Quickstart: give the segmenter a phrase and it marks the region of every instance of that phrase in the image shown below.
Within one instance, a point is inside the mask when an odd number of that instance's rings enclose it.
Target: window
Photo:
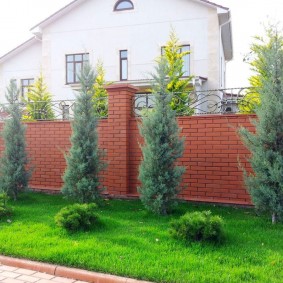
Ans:
[[[89,61],[89,54],[83,53],[85,54],[74,54],[66,55],[66,83],[69,84],[79,83],[78,75],[79,75],[81,71],[84,64]]]
[[[127,80],[128,78],[128,51],[126,50],[121,50],[120,53],[120,80]]]
[[[183,58],[183,65],[182,72],[184,73],[183,75],[184,77],[188,77],[190,74],[190,53],[187,53]],[[190,46],[190,45],[182,45],[184,46],[180,46],[180,52],[190,52]],[[161,50],[161,55],[164,55],[165,51],[165,47],[162,47]]]
[[[28,78],[30,79],[22,79],[21,82],[21,93],[22,97],[25,97],[27,92],[29,91],[29,89],[34,82],[34,79],[32,78]]]
[[[129,10],[134,9],[134,5],[133,5],[132,1],[128,0],[120,0],[115,4],[114,8],[114,11],[116,11]]]
[[[189,53],[187,54],[183,57],[184,63],[182,71],[183,71],[184,75],[185,76],[189,76],[190,74],[190,55]],[[190,45],[183,45],[181,48],[181,52],[190,52]]]

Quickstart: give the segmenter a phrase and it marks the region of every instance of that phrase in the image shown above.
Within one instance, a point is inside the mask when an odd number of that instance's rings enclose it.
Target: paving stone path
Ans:
[[[0,265],[0,282],[15,283],[31,283],[29,282],[43,283],[88,283],[85,281],[80,281],[56,276],[44,273],[34,271],[26,269],[8,266],[4,265]]]

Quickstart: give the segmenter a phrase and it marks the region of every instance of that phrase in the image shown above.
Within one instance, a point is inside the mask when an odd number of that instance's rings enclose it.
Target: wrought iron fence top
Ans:
[[[194,115],[217,114],[223,114],[246,113],[252,112],[258,103],[258,94],[255,88],[249,87],[241,87],[237,88],[229,88],[221,89],[203,90],[199,91],[193,90],[187,92],[170,94],[172,97],[170,104],[178,116]],[[147,112],[154,108],[155,102],[155,95],[151,93],[138,93],[133,100],[133,111],[136,116],[140,116],[147,115]]]
[[[47,120],[72,120],[74,117],[74,112],[76,101],[71,99],[72,100],[56,100],[48,102],[44,101],[30,102],[26,103],[22,102],[17,102],[22,112],[22,116],[24,121]],[[108,115],[108,101],[107,97],[103,98],[96,98],[94,101],[94,111],[98,118],[106,118]],[[9,118],[9,113],[8,115],[7,109],[9,106],[8,102],[0,105],[0,120],[4,120]]]
[[[257,89],[249,87],[240,87],[238,88],[231,88],[207,90],[198,91],[194,90],[182,93],[173,93],[170,103],[171,106],[178,116],[216,114],[253,113],[255,106],[259,104],[259,96],[257,92]],[[22,110],[24,120],[72,120],[74,116],[75,100],[69,99],[71,100],[55,100],[48,103],[44,101],[34,103],[28,102],[30,103],[17,102]],[[147,115],[148,111],[152,111],[155,104],[155,95],[151,93],[137,93],[133,99],[133,111],[134,115],[139,116]],[[103,97],[101,98],[96,98],[94,102],[94,111],[99,118],[104,118],[108,117],[108,97]],[[9,114],[6,110],[7,104],[0,104],[0,121],[9,118]]]

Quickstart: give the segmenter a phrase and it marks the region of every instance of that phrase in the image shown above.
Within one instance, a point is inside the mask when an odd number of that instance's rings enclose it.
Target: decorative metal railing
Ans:
[[[27,103],[19,102],[19,105],[23,115],[23,120],[31,121],[36,120],[71,120],[74,118],[75,100],[59,100],[55,101],[51,101],[49,104],[45,101],[41,101],[34,103],[30,103],[32,102]],[[94,104],[94,113],[100,118],[106,118],[108,115],[108,98],[98,98],[100,99],[95,99]],[[0,104],[0,120],[6,120],[9,116],[7,110],[8,104]]]
[[[180,94],[178,93],[174,93],[170,104],[176,112],[178,116],[192,115],[217,114],[247,113],[253,113],[255,108],[259,103],[259,98],[258,94],[254,88],[242,87],[244,88],[239,88],[219,89],[203,91],[192,91]],[[136,116],[146,115],[147,112],[154,108],[155,102],[155,95],[148,93],[136,94],[136,95],[133,101],[133,111]]]
[[[203,91],[192,91],[180,94],[174,93],[170,104],[178,116],[200,115],[211,114],[254,113],[254,109],[259,103],[259,96],[255,88],[239,88],[219,89]],[[23,120],[72,120],[74,116],[75,100],[58,100],[47,103],[45,101],[26,104],[22,102],[18,102],[23,113]],[[133,100],[133,113],[137,116],[141,116],[145,115],[154,108],[155,102],[155,95],[148,93],[143,93],[141,94],[136,94]],[[104,118],[108,117],[108,97],[96,99],[94,102],[94,111],[99,118]],[[7,104],[0,104],[0,120],[6,120],[9,116],[7,112]],[[52,115],[49,114],[51,110]]]

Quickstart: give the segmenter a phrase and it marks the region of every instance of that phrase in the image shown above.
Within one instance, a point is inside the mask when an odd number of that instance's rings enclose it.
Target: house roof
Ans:
[[[200,1],[216,7],[226,10],[229,10],[229,8],[215,3],[210,1],[204,0],[198,0]]]
[[[34,44],[37,40],[35,36],[32,37],[23,43],[13,49],[7,53],[0,57],[0,63],[4,62],[5,61],[11,57],[16,55],[17,53],[21,53],[20,52]]]
[[[71,2],[70,3],[63,7],[59,10],[52,14],[48,17],[40,22],[30,29],[32,32],[36,32],[36,29],[47,25],[55,20],[68,12],[86,0],[75,0]]]
[[[63,15],[82,3],[83,2],[86,0],[74,0],[62,8],[45,19],[37,24],[33,27],[31,29],[32,32],[37,33],[39,29],[47,25]],[[217,8],[219,8],[227,11],[230,9],[228,8],[223,6],[207,0],[194,0]]]
[[[41,38],[41,29],[54,21],[70,11],[82,3],[87,0],[74,0],[65,6],[42,21],[38,23],[38,24],[31,28],[31,31],[35,36],[26,41],[1,57],[0,58],[0,64],[4,61],[22,50],[28,47],[35,42],[37,37]],[[221,26],[221,19],[226,19],[227,23],[222,30],[222,43],[223,41],[225,59],[230,61],[233,57],[232,32],[231,31],[231,23],[229,22],[230,18],[230,12],[229,8],[220,5],[210,1],[206,0],[193,0],[219,9],[220,9],[219,14],[219,22]]]

